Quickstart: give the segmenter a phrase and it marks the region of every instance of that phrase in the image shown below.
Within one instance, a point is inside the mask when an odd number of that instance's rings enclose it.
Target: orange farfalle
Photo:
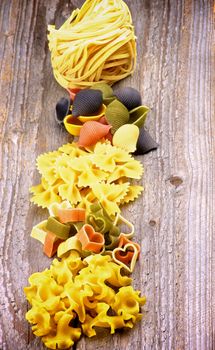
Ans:
[[[59,208],[58,211],[58,217],[61,223],[76,222],[80,222],[85,221],[85,209],[79,208]]]
[[[91,251],[95,253],[99,253],[103,247],[105,242],[104,239],[103,235],[101,233],[95,232],[94,228],[90,225],[89,224],[85,224],[77,234],[76,236],[79,241],[81,242],[83,251],[84,250],[88,250]]]
[[[64,240],[58,238],[55,234],[51,232],[47,232],[47,234],[45,238],[44,246],[43,251],[48,257],[52,257],[57,251],[58,247]]]
[[[99,140],[104,137],[108,134],[111,127],[110,125],[104,125],[96,121],[89,121],[83,124],[80,132],[80,136],[78,141],[78,145],[83,147],[92,145],[96,143]]]

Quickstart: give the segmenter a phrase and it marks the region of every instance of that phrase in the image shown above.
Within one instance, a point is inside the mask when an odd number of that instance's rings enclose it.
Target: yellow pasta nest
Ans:
[[[124,78],[133,72],[136,62],[136,46],[134,29],[130,12],[126,4],[121,0],[86,0],[80,10],[76,9],[61,27],[57,30],[54,25],[48,25],[49,35],[48,33],[49,47],[51,54],[51,61],[55,78],[62,87],[69,89],[90,87],[94,83],[99,81],[111,84]]]
[[[140,292],[135,290],[130,286],[131,280],[129,277],[121,275],[120,266],[111,261],[109,256],[96,255],[88,257],[82,261],[77,251],[72,251],[68,256],[59,261],[55,258],[49,270],[32,274],[29,278],[30,286],[23,288],[27,299],[32,307],[26,314],[26,319],[33,324],[32,330],[35,335],[42,337],[42,340],[47,347],[53,349],[66,349],[72,346],[80,337],[82,332],[89,337],[96,335],[96,327],[101,327],[110,329],[111,334],[115,333],[115,329],[122,328],[133,328],[134,324],[141,319],[140,306],[145,304],[145,297],[139,297]]]

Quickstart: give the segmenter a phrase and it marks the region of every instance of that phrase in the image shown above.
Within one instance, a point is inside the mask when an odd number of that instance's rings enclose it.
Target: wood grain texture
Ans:
[[[214,2],[202,0],[126,0],[132,13],[138,39],[138,64],[134,75],[120,84],[140,88],[144,102],[153,108],[147,120],[147,127],[160,145],[159,150],[140,158],[145,168],[143,183],[145,190],[144,195],[123,211],[132,219],[136,228],[136,240],[142,245],[142,256],[133,274],[135,287],[148,297],[143,319],[133,330],[111,336],[104,334],[94,339],[82,338],[76,346],[77,350],[105,349],[148,350],[152,349],[177,350],[210,350],[215,348],[215,279],[213,275],[215,268],[214,212],[215,208],[215,175],[214,170],[215,158],[214,67]],[[66,93],[56,83],[52,74],[46,36],[47,23],[61,24],[74,8],[81,5],[84,1],[52,0],[1,0],[0,5],[0,133],[1,155],[0,197],[1,205],[0,275],[0,350],[27,350],[44,349],[41,341],[33,336],[24,316],[28,306],[22,293],[30,274],[49,266],[49,259],[44,257],[39,243],[29,237],[32,226],[46,217],[46,213],[30,204],[28,188],[39,180],[35,165],[36,156],[40,153],[55,149],[69,140],[69,136],[54,123],[53,112],[56,100]]]

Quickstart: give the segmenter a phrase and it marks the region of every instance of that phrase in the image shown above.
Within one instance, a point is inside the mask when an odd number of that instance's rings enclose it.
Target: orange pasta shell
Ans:
[[[80,132],[80,136],[78,141],[78,145],[83,147],[92,145],[96,143],[99,140],[107,135],[111,127],[110,125],[104,125],[96,121],[89,121],[83,124]]]
[[[75,95],[82,89],[80,89],[76,88],[78,89],[67,89],[68,93],[69,92],[71,100],[73,101],[75,97]]]

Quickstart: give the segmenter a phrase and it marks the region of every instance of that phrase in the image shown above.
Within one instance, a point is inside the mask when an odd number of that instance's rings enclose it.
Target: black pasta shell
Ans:
[[[55,117],[56,121],[60,124],[63,124],[63,121],[66,116],[70,113],[70,106],[71,104],[70,99],[63,97],[57,102],[55,110]]]
[[[141,128],[136,147],[135,155],[142,155],[150,152],[151,151],[156,150],[158,147],[158,145],[150,135],[144,128]]]
[[[114,94],[120,102],[124,104],[129,111],[141,105],[142,103],[141,95],[140,95],[139,91],[131,87],[124,87],[126,88],[121,88],[115,91]]]
[[[72,114],[74,117],[83,116],[89,116],[94,115],[98,112],[101,107],[103,102],[102,93],[100,90],[86,89],[78,92],[75,96],[73,103]]]

